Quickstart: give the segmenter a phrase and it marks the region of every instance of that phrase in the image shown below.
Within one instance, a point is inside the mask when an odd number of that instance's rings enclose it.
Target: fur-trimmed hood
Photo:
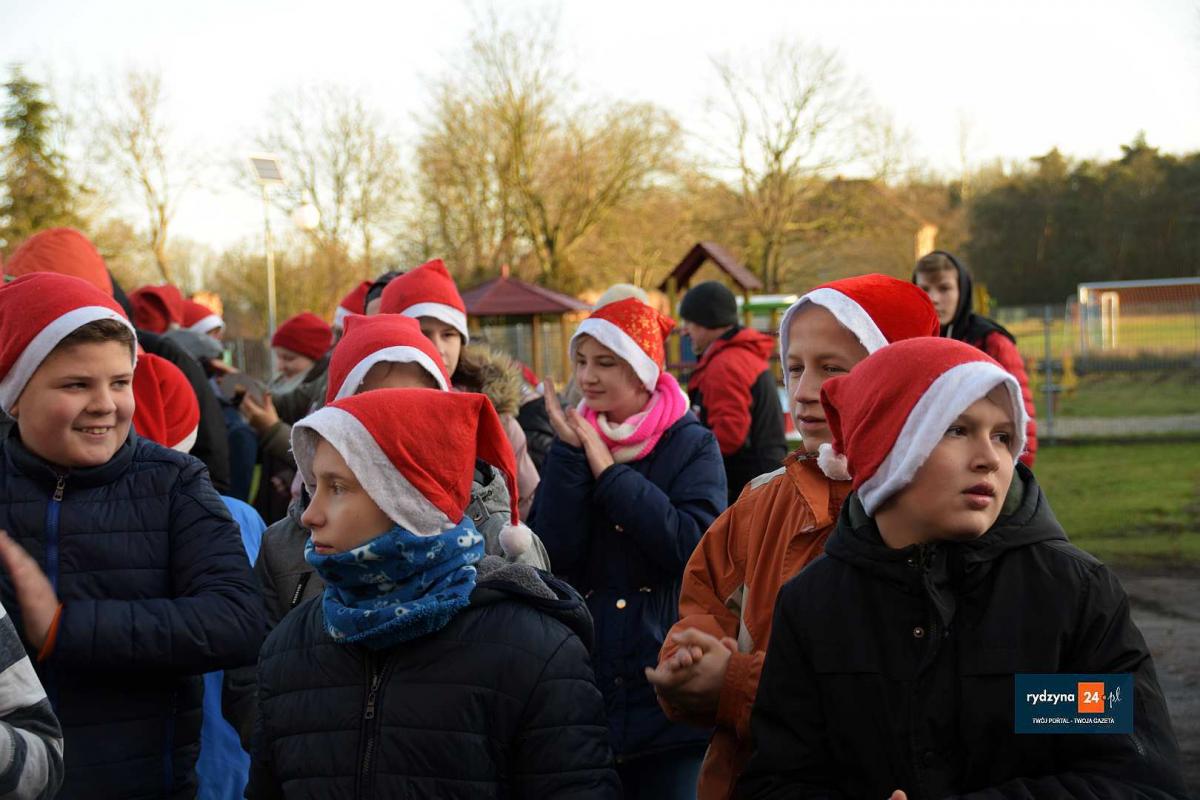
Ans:
[[[483,345],[471,345],[463,349],[451,382],[455,387],[468,391],[482,393],[489,398],[498,414],[516,416],[520,406],[522,376],[520,368],[515,361],[506,355],[492,350]]]

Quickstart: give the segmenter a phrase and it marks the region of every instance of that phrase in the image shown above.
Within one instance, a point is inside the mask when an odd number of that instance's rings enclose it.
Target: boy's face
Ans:
[[[435,346],[442,358],[448,374],[453,376],[458,363],[463,345],[463,339],[461,333],[454,327],[438,319],[431,317],[420,317],[419,322],[422,332]]]
[[[948,325],[953,321],[959,300],[959,292],[957,271],[951,270],[942,270],[937,272],[917,272],[916,277],[917,286],[928,294],[934,306],[941,325]]]
[[[361,545],[394,527],[393,521],[378,507],[358,481],[339,452],[325,440],[321,438],[314,453],[312,469],[316,485],[310,488],[311,500],[301,519],[302,524],[310,530],[316,553],[323,555],[345,552]]]
[[[967,540],[976,538],[989,531],[999,515],[1014,474],[1014,427],[1004,388],[997,388],[988,396],[975,402],[958,417],[907,486],[887,501],[876,514],[877,518],[891,517],[894,529],[918,532],[907,544],[939,540]]]
[[[315,362],[309,358],[284,347],[273,347],[276,363],[276,371],[285,378],[291,378],[305,373],[313,367]]]
[[[23,442],[29,449],[47,461],[65,468],[82,468],[102,465],[111,459],[127,438],[135,406],[132,388],[133,373],[130,344],[114,341],[79,344],[55,350],[43,361],[22,392],[12,410]]]
[[[827,379],[845,374],[856,364],[868,355],[867,350],[849,330],[838,322],[830,311],[813,303],[807,303],[793,316],[788,334],[788,362],[785,366],[790,410],[796,430],[802,435],[805,452],[816,453],[821,443],[831,442],[832,438],[820,400],[820,388]]]

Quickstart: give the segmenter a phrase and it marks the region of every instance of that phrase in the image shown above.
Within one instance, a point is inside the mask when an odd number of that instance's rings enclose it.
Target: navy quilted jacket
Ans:
[[[257,800],[327,800],[368,797],[443,800],[498,798],[538,800],[613,800],[621,795],[605,730],[602,700],[587,660],[592,627],[582,600],[569,586],[533,568],[488,556],[479,565],[479,580],[468,605],[441,630],[377,653],[362,646],[335,643],[325,631],[322,597],[311,599],[286,616],[269,637],[262,650],[258,687],[259,712],[248,796]]]
[[[651,454],[640,460],[612,466],[594,479],[583,450],[554,440],[528,522],[547,548],[553,569],[584,594],[596,628],[594,659],[597,682],[604,693],[611,739],[619,764],[629,758],[704,743],[711,731],[667,721],[642,670],[655,664],[666,633],[677,620],[682,571],[703,534],[726,506],[727,488],[723,460],[715,436],[689,411],[665,432]]]
[[[265,634],[266,617],[257,583],[246,559],[238,530],[212,486],[202,462],[132,435],[115,456],[100,467],[61,472],[24,448],[15,430],[6,438],[0,463],[0,525],[37,560],[55,586],[63,608],[53,653],[37,670],[65,730],[66,779],[60,798],[139,798],[189,797],[195,794],[194,767],[201,723],[202,673],[253,662]],[[7,575],[0,575],[0,597],[21,630],[20,611]]]

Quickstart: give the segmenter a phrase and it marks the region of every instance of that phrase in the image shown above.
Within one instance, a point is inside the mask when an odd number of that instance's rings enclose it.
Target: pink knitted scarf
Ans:
[[[610,423],[604,413],[598,413],[588,407],[585,401],[581,402],[577,409],[581,416],[599,433],[602,440],[609,449],[616,463],[628,463],[645,457],[651,453],[665,431],[685,414],[689,407],[688,401],[674,377],[662,371],[646,408],[619,424]]]

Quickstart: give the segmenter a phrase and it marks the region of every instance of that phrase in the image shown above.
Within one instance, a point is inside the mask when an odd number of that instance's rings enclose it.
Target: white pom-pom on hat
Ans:
[[[823,442],[818,449],[817,463],[822,472],[830,479],[843,481],[850,480],[851,476],[848,470],[848,460],[846,456],[836,452],[832,444]]]
[[[517,522],[513,524],[507,524],[502,527],[499,537],[500,543],[506,557],[510,558],[516,558],[528,551],[532,543],[533,532],[525,523]]]

